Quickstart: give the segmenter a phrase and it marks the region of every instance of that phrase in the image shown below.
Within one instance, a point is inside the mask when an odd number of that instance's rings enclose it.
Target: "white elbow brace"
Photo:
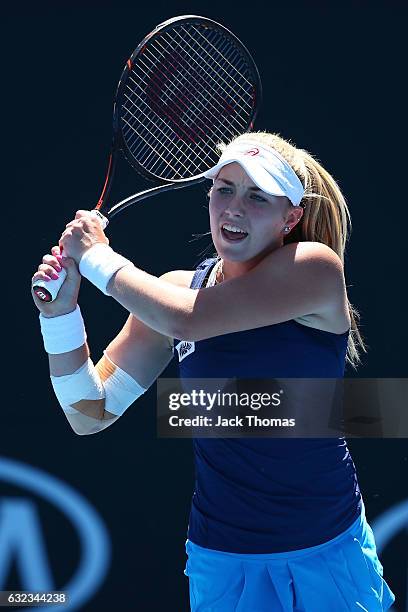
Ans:
[[[143,387],[132,377],[113,362],[104,350],[103,356],[96,366],[105,391],[105,410],[119,416],[123,414],[128,407],[140,396],[147,390]]]
[[[77,370],[72,374],[60,376],[50,376],[53,388],[56,396],[64,412],[75,415],[78,411],[73,406],[78,402],[82,400],[94,400],[100,404],[105,398],[105,393],[104,388],[93,363],[89,357],[86,362]]]
[[[98,409],[100,404],[101,418],[103,414],[103,409],[118,416],[122,415],[125,411],[146,389],[137,383],[130,375],[113,363],[104,350],[104,355],[95,367],[90,358],[76,371],[72,374],[58,377],[51,375],[51,380],[55,393],[64,412],[71,414],[79,412],[75,408],[75,404],[83,400],[94,400]]]

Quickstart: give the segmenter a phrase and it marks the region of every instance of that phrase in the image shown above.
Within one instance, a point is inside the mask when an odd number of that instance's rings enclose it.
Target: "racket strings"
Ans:
[[[174,139],[174,132],[165,122],[161,122],[169,133],[165,132],[158,123],[151,118],[151,110],[146,101],[133,90],[129,88],[131,94],[138,97],[140,101],[146,108],[147,112],[144,112],[139,106],[138,110],[142,113],[142,120],[137,117],[132,110],[124,105],[123,108],[127,111],[131,118],[139,123],[141,128],[143,128],[148,132],[151,142],[157,142],[157,132],[151,131],[151,127],[160,132],[164,139],[160,143],[174,160],[174,155],[173,150],[175,146]],[[132,148],[133,143],[132,136],[127,136],[127,144],[133,154],[143,165],[147,167],[150,157],[155,154],[155,150],[152,149],[149,157],[143,157],[143,143],[148,144],[149,141],[143,138],[141,143],[139,143],[139,148]],[[199,174],[202,170],[195,160],[190,158],[193,154],[197,159],[197,152],[186,142],[182,141],[189,151],[182,156],[178,155],[178,161],[183,167],[186,172],[190,172],[192,169],[185,165],[182,160],[192,163]],[[137,138],[140,132],[128,121],[126,121],[127,125],[132,129],[134,138]],[[210,153],[197,144],[201,150],[204,157]],[[134,105],[134,101],[125,93],[125,97]],[[186,173],[178,173],[181,179]],[[156,168],[150,165],[149,170],[152,171]],[[167,159],[162,156],[164,163]],[[147,119],[148,125],[144,125]]]
[[[219,120],[219,112],[226,112],[219,99],[212,94],[211,89],[204,92],[202,87],[203,83],[198,81],[197,77],[191,72],[179,72],[178,76],[178,80],[173,82],[174,87],[177,87],[179,82],[183,82],[183,88],[186,88],[184,96],[189,96],[185,104],[186,108],[196,115],[202,122],[206,115],[208,114],[212,115],[213,119],[217,121]],[[192,82],[198,83],[201,88],[201,97],[205,100],[210,101],[214,100],[214,106],[213,108],[207,104],[198,97],[194,98],[192,97],[191,86]],[[202,107],[197,109],[200,114],[195,113],[195,106],[200,106]],[[175,88],[173,93],[180,93]],[[218,104],[219,110],[217,110],[216,104]],[[172,87],[169,83],[169,89]],[[176,101],[174,105],[178,106]],[[160,54],[164,58],[164,54]]]
[[[210,130],[212,130],[214,123],[208,123],[209,119],[207,115],[210,114],[214,120],[219,122],[219,116],[212,112],[211,107],[207,106],[197,98],[195,99],[187,96],[189,89],[182,93],[179,88],[177,90],[169,84],[168,88],[171,93],[174,91],[177,95],[178,102],[174,103],[175,107],[179,110],[183,117],[183,122],[186,127],[184,131],[196,145],[196,138],[191,139],[191,134],[188,130],[189,128],[188,121],[193,121],[191,128],[193,131],[194,137],[197,136],[196,131],[200,132],[205,140],[203,140],[203,144],[212,150],[221,137],[225,137],[225,131],[215,129],[214,138],[209,137]],[[247,124],[241,123],[239,127],[241,131],[246,128]],[[185,86],[187,89],[187,84],[191,85],[191,81],[185,80]],[[202,108],[195,109],[196,103],[200,104]],[[205,156],[208,153],[201,148]],[[136,86],[138,84],[132,79],[131,79]],[[166,97],[170,100],[169,93]],[[189,117],[189,112],[194,117]],[[146,63],[142,62],[146,68]],[[203,126],[207,130],[202,130]],[[165,96],[163,91],[163,93],[163,99]],[[231,130],[231,135],[234,133]]]
[[[194,75],[189,74],[186,76],[191,77],[194,77]],[[159,88],[160,86],[161,85],[163,84],[159,83],[158,83]],[[147,64],[144,64],[147,69],[149,68],[145,65]],[[190,44],[190,49],[192,49],[191,45]],[[208,84],[206,84],[207,86],[207,90],[208,88]],[[161,55],[163,57],[164,57],[162,53]],[[208,111],[208,108],[205,109]],[[228,63],[231,64],[231,62]],[[195,79],[196,81],[198,80],[196,79]],[[243,127],[242,124],[241,127]],[[246,81],[248,82],[247,79]],[[182,110],[184,109],[179,109]],[[226,93],[228,93],[227,91]],[[250,95],[249,93],[248,95]],[[163,47],[162,46],[162,48],[163,48]],[[196,63],[197,63],[197,62],[196,61]],[[174,65],[173,66],[174,68]],[[207,73],[208,75],[208,72]],[[186,78],[187,78],[188,77],[186,77]],[[201,86],[201,83],[200,84]],[[224,89],[224,91],[225,91],[225,90]],[[247,91],[247,93],[248,93],[248,92]],[[214,97],[213,98],[214,100]],[[190,101],[191,101],[191,100],[190,99]],[[179,108],[180,108],[180,107],[179,106]],[[241,106],[241,108],[242,108],[242,107]],[[224,110],[224,109],[223,108],[223,110]],[[213,112],[213,114],[214,114],[214,113]]]
[[[200,122],[211,130],[212,125],[208,123],[208,113],[215,121],[219,121],[219,112],[217,115],[207,103],[207,105],[198,98],[192,98],[190,90],[191,86],[191,82],[193,75],[180,74],[178,75],[184,83],[183,91],[178,87],[176,82],[166,84],[166,89],[170,92],[174,94],[172,100],[167,92],[160,90],[161,83],[154,75],[144,72],[144,77],[153,79],[153,83],[157,85],[157,94],[161,93],[168,98],[169,102],[177,108],[183,116],[183,120],[186,122],[186,116],[189,111],[195,116],[196,120],[193,126],[201,132],[205,138],[208,138],[208,132],[205,132],[199,125]],[[148,71],[152,69],[142,59],[140,62]],[[239,126],[241,130],[246,128],[246,124],[242,123]],[[202,88],[201,93],[204,100],[206,93]],[[201,105],[202,109],[198,108],[195,112],[195,105]],[[210,93],[208,100],[215,99]],[[165,58],[164,54],[159,51],[160,57]],[[220,111],[225,112],[224,108],[220,106]],[[132,79],[131,79],[136,86],[138,84]],[[147,86],[147,81],[143,81]],[[183,103],[184,108],[180,107]],[[176,66],[172,64],[173,69]],[[163,71],[159,71],[163,74]]]
[[[160,151],[154,146],[157,142],[157,137],[156,139],[152,138],[149,140],[146,139],[141,132],[136,130],[134,126],[129,123],[124,117],[123,120],[136,135],[149,147],[144,149],[149,153],[149,156],[156,155],[156,165],[161,161],[172,169],[174,173],[174,175],[181,178],[183,175],[180,170],[174,167],[171,162],[172,162],[174,158],[169,159],[164,156],[161,150],[163,147],[163,141],[160,142]],[[182,161],[178,158],[177,162],[184,167],[186,172],[190,172],[190,168],[184,165]],[[140,162],[144,164],[142,165],[147,165],[148,159],[141,158]],[[133,116],[142,126],[144,125],[139,119]],[[153,169],[154,165],[150,168]]]
[[[130,94],[137,97],[140,102],[145,108],[145,113],[139,106],[138,111],[143,112],[143,118],[149,122],[148,128],[154,127],[164,136],[167,143],[175,147],[174,138],[174,132],[157,114],[157,118],[168,130],[170,134],[166,134],[157,122],[153,121],[151,117],[152,110],[147,103],[135,90],[127,86]],[[219,139],[212,139],[203,131],[205,139],[198,142],[193,141],[192,144],[199,148],[204,158],[207,159],[209,155],[213,154],[215,163],[216,157],[213,150]],[[205,169],[204,160],[199,160],[202,164],[198,164],[196,160],[190,158],[193,156],[197,159],[197,152],[190,146],[188,142],[183,142],[188,150],[184,155],[186,162],[190,162],[195,167],[190,169],[198,170],[199,173]],[[127,144],[134,156],[144,165],[148,162],[148,158],[140,159],[141,153],[144,144],[149,144],[145,137],[136,149],[132,148],[132,136],[127,136]],[[124,108],[132,119],[136,119],[142,128],[146,127],[143,122],[138,119],[134,113],[134,110],[124,106]],[[134,137],[137,137],[139,132],[135,129],[133,125],[126,121],[127,125],[132,129]],[[141,93],[144,93],[142,88],[134,79],[130,79],[136,87],[140,89]],[[157,142],[157,136],[150,132],[151,142]],[[178,160],[187,172],[189,167],[182,163],[180,154]],[[131,104],[136,104],[126,93],[125,96]],[[178,173],[178,178],[185,176],[185,173]],[[220,132],[220,137],[225,136],[225,132]],[[155,155],[155,150],[152,149],[151,156]],[[178,125],[183,132],[183,127],[178,123]],[[150,167],[150,172],[156,168]],[[202,145],[206,146],[208,150],[205,150]],[[177,143],[178,150],[181,143]],[[168,149],[168,151],[172,156],[172,151]],[[184,110],[179,107],[180,111]]]
[[[181,73],[177,75],[180,81],[185,82],[185,86],[190,94],[190,111],[198,117],[196,127],[201,123],[206,126],[207,130],[213,130],[226,118],[231,119],[236,122],[239,130],[245,129],[247,124],[244,120],[240,121],[241,118],[234,107],[235,99],[227,95],[227,99],[221,96],[220,92],[216,87],[216,83],[214,79],[214,83],[208,83],[203,75],[199,72],[202,67],[190,54],[190,60],[193,60],[197,67],[193,67],[193,72]],[[224,133],[220,131],[220,136]]]
[[[216,144],[222,140],[229,139],[248,128],[254,109],[255,82],[250,80],[253,75],[243,52],[223,34],[215,29],[204,27],[204,35],[196,25],[189,29],[183,26],[162,32],[151,40],[136,57],[125,84],[121,117],[123,138],[131,154],[143,167],[157,177],[169,180],[183,179],[199,174],[217,161]]]
[[[143,103],[147,112],[147,116],[151,115],[154,111],[142,96],[138,95],[136,91],[127,85],[127,87],[130,93],[136,95],[140,102]],[[151,85],[151,82],[145,80],[145,79],[139,77],[137,81],[130,76],[129,79],[133,84],[136,87],[140,90],[141,94],[145,95],[145,90],[141,87],[140,82],[146,86]],[[173,118],[177,125],[192,142],[192,144],[196,145],[196,139],[192,138],[190,133],[180,123],[177,119],[181,116],[179,115]],[[155,113],[157,118],[169,131],[171,135],[167,138],[174,144],[174,132],[161,116]],[[188,98],[188,104],[184,102],[185,107],[183,109],[176,101],[175,106],[179,110],[181,115],[182,115],[191,104],[191,100]],[[156,82],[153,77],[153,83],[156,83],[157,87],[157,93],[161,93],[160,86],[160,82]],[[149,79],[153,76],[148,74],[147,72],[141,71],[142,75]],[[201,146],[201,151],[204,155],[208,155],[208,151],[205,151]],[[148,70],[149,68],[143,61],[139,62]],[[207,138],[207,133],[201,130],[205,138]],[[180,92],[176,91],[174,92],[178,94],[178,99],[180,99]],[[131,152],[137,157],[137,150]],[[190,155],[193,151],[190,146]],[[158,129],[163,133],[163,129],[162,131],[158,125]],[[203,140],[202,144],[207,144]],[[126,144],[130,145],[133,143],[128,143]],[[153,120],[149,117],[150,121]],[[130,109],[126,109],[130,112]],[[196,137],[195,132],[194,135]]]
[[[221,89],[226,96],[233,99],[237,102],[237,100],[233,98],[235,92],[231,87],[229,93],[222,85],[228,85],[226,81],[221,79],[217,73],[216,77],[204,68],[207,66],[211,67],[209,63],[204,63],[204,58],[200,56],[198,52],[190,45],[188,43],[189,60],[193,61],[195,65],[192,69],[185,74],[181,73],[179,76],[184,77],[187,79],[192,79],[198,84],[200,88],[206,87],[207,93],[211,93],[211,84],[218,96],[217,97],[209,95],[223,109],[222,101],[219,91]],[[205,80],[204,76],[208,77],[212,84]],[[241,107],[238,102],[238,107],[242,110],[242,105]],[[177,46],[177,41],[174,40],[175,46]],[[195,56],[191,54],[195,52]]]
[[[192,42],[197,44],[199,51],[196,50],[187,40],[183,39],[177,30],[175,34],[179,35],[180,39],[188,44],[190,50],[195,52],[201,63],[202,60],[206,61],[206,64],[211,67],[209,60],[213,61],[219,70],[217,72],[217,85],[221,79],[222,85],[230,87],[231,91],[229,94],[224,88],[223,90],[227,95],[238,94],[237,87],[252,100],[252,96],[248,92],[244,86],[237,80],[237,76],[244,81],[248,84],[251,84],[226,56],[222,54],[222,49],[211,44],[209,40],[203,37],[200,32],[196,30],[197,34],[199,34],[211,48],[215,50],[217,55],[221,60],[225,60],[230,68],[231,68],[238,74],[235,77],[221,65],[215,56],[210,54],[209,49],[205,47],[184,28],[182,28],[185,33],[188,34]],[[221,72],[225,73],[229,80],[222,76]],[[206,74],[215,81],[214,77],[209,73]],[[236,48],[229,48],[233,51],[237,52]],[[234,84],[234,88],[231,87],[231,79]],[[241,55],[238,56],[242,59]],[[240,107],[242,111],[244,109]]]
[[[162,93],[163,100],[163,104],[166,104],[165,96],[167,98],[171,109],[173,106],[180,112],[174,117],[174,112],[168,111],[171,115],[173,120],[181,129],[189,140],[195,143],[197,135],[193,128],[193,127],[202,133],[203,137],[207,138],[207,134],[197,123],[201,117],[195,113],[196,117],[195,123],[190,128],[188,125],[186,119],[186,115],[192,104],[193,100],[187,97],[186,94],[179,90],[174,89],[172,90],[171,85],[166,85],[167,92],[160,90],[160,82],[155,80],[155,76],[151,75],[152,81],[148,83],[143,79],[143,83],[147,85],[153,83],[157,86],[156,90],[157,94]],[[137,82],[129,76],[129,78],[132,82],[141,89]],[[180,123],[181,116],[183,119],[184,127]],[[144,73],[147,78],[150,78],[148,74]],[[148,68],[145,63],[141,61],[142,64]],[[162,119],[157,112],[156,116]],[[172,99],[169,94],[174,94]],[[152,110],[150,106],[146,103],[147,106]],[[181,106],[183,104],[183,109]]]
[[[199,36],[214,49],[218,56],[222,52],[219,46],[215,46],[211,41],[210,37],[206,38],[198,28],[194,27],[193,29],[195,33]],[[253,83],[245,78],[241,70],[238,70],[235,64],[228,61],[226,57],[222,57],[228,62],[229,67],[233,69],[237,74],[241,78],[251,87],[253,86]],[[232,47],[229,41],[226,40],[224,36],[221,37],[224,38],[225,46],[229,45],[231,50],[236,53],[240,60],[243,60],[243,57],[236,47]],[[209,30],[215,39],[216,37],[220,38],[221,34],[215,30]],[[182,26],[182,30],[189,34],[186,29],[186,28]],[[230,74],[226,71],[220,66],[218,66],[222,69],[230,76]]]
[[[184,50],[188,56],[189,61],[194,62],[195,66],[194,72],[187,72],[186,79],[195,81],[201,89],[201,93],[207,96],[211,91],[211,85],[217,95],[217,103],[224,115],[225,113],[225,104],[228,104],[226,99],[221,99],[220,90],[229,98],[236,103],[236,107],[240,109],[244,115],[249,114],[253,104],[251,104],[248,111],[239,103],[243,99],[232,85],[239,87],[239,83],[234,79],[228,83],[219,73],[214,71],[207,58],[214,60],[213,56],[209,55],[201,44],[199,45],[201,53],[197,50],[186,40],[181,37],[178,31],[173,32],[180,37],[180,40],[170,39],[176,49],[184,44],[188,47]],[[253,97],[241,87],[242,91],[248,95],[251,102]],[[208,82],[203,78],[202,73],[209,78],[212,83]],[[213,74],[204,68],[207,67],[213,70]],[[225,89],[225,86],[229,87],[230,92]],[[220,49],[217,49],[219,55],[221,55]],[[210,94],[211,98],[215,99],[214,95]],[[177,76],[183,76],[182,72],[181,74]]]
[[[194,160],[189,159],[185,154],[177,157],[177,162],[185,172],[180,171],[180,168],[175,168],[172,162],[174,162],[174,155],[173,150],[166,145],[165,141],[169,141],[172,146],[174,144],[169,135],[158,128],[157,124],[150,119],[149,115],[145,115],[142,120],[137,117],[123,105],[124,110],[128,111],[133,120],[138,122],[141,128],[145,128],[150,138],[143,137],[143,130],[137,130],[132,122],[131,124],[124,116],[123,120],[128,126],[133,133],[135,137],[140,138],[141,142],[138,150],[133,153],[144,166],[149,168],[152,172],[156,170],[156,166],[162,161],[164,165],[173,170],[175,178],[182,178],[192,170],[191,165],[185,165],[188,161],[195,166],[195,170],[199,173],[201,170]],[[158,143],[157,134],[148,131],[149,126],[145,126],[145,118],[149,121],[156,130],[157,127],[165,139],[160,141],[160,153],[154,145]],[[149,164],[149,160],[155,155],[157,156],[153,164]],[[166,158],[165,152],[169,154]]]

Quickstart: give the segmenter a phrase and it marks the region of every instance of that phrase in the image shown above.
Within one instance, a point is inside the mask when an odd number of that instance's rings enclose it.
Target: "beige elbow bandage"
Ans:
[[[103,356],[96,366],[96,369],[102,382],[105,392],[105,410],[116,415],[122,415],[129,406],[140,396],[147,390],[139,384],[139,383],[112,361],[104,350]]]
[[[94,418],[103,418],[104,410],[119,416],[141,395],[147,390],[141,386],[128,374],[111,361],[105,351],[103,356],[95,367],[90,358],[73,374],[62,376],[51,376],[51,380],[55,393],[64,412],[68,414],[75,414],[82,411],[88,414],[91,406]]]

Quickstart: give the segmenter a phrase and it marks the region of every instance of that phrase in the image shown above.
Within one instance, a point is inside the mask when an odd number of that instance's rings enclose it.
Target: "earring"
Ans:
[[[286,227],[285,225],[284,230],[286,232],[290,231],[290,229],[287,225]]]

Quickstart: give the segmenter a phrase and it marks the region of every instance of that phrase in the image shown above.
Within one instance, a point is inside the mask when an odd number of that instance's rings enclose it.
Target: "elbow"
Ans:
[[[79,412],[76,414],[66,414],[67,419],[73,431],[77,435],[89,435],[101,431],[104,427],[103,421],[99,418],[95,418],[89,417]]]
[[[75,427],[71,425],[72,429],[76,435],[82,436],[89,435],[97,433],[103,429],[103,427],[97,426],[96,425],[93,427],[89,429],[87,429],[83,427]]]
[[[176,338],[181,340],[194,342],[203,339],[200,337],[198,337],[197,331],[192,314],[182,316],[174,328],[172,337]]]

